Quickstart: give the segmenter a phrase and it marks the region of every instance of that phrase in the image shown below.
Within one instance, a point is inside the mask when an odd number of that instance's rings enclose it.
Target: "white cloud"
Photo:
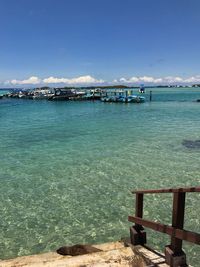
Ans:
[[[162,78],[158,78],[154,80],[155,83],[160,84],[164,81],[163,80]]]
[[[186,81],[184,82],[189,83],[200,83],[200,75],[196,75],[198,76],[193,76],[184,80]]]
[[[154,78],[149,76],[142,76],[144,77],[140,77],[139,80],[143,82],[149,83],[153,83],[154,82]]]
[[[18,80],[14,79],[10,81],[6,81],[7,85],[9,83],[13,85],[18,85],[31,84],[35,84],[33,85],[39,84],[41,83],[41,79],[35,76],[31,76],[30,78],[23,80]]]
[[[101,79],[99,80],[89,75],[85,75],[87,76],[82,76],[74,78],[68,79],[70,78],[61,78],[51,77],[43,79],[43,82],[46,83],[50,84],[57,83],[74,84],[72,85],[77,84],[95,84],[104,83],[104,80]]]
[[[180,83],[184,82],[183,78],[179,77],[167,76],[168,77],[164,77],[163,80],[164,82],[171,83]]]
[[[90,84],[100,84],[105,82],[105,81],[101,79],[97,79],[89,75],[84,75],[86,76],[81,76],[73,78],[59,78],[51,76],[51,77],[46,78],[42,79],[38,77],[34,76],[31,76],[30,78],[23,80],[15,80],[17,79],[9,80],[4,82],[5,85],[9,85],[10,84],[15,86],[20,85],[27,85],[46,84],[59,84],[61,83],[69,85],[73,85]]]
[[[135,77],[131,77],[130,80],[130,82],[137,82],[135,83],[139,82],[139,78]]]
[[[119,81],[121,82],[128,83],[129,81],[128,80],[124,78],[120,78]]]
[[[188,78],[184,78],[177,76],[156,77],[148,76],[141,76],[136,77],[134,76],[130,78],[125,78],[123,77],[117,80],[115,80],[115,82],[122,83],[129,83],[127,84],[133,83],[140,84],[138,83],[156,84],[184,84],[200,83],[200,75],[196,75],[198,76],[193,76]]]
[[[162,81],[162,79],[160,78],[155,78],[150,76],[134,77],[134,76],[132,77],[127,79],[125,78],[124,77],[119,79],[118,82],[127,83],[161,83]]]
[[[64,78],[57,78],[52,76],[44,79],[43,78],[43,82],[46,83],[51,83],[49,84],[58,83],[68,83],[68,79]]]
[[[137,77],[133,76],[133,77],[127,79],[125,78],[121,78],[120,77],[119,82],[128,83],[142,83],[140,82],[145,83],[157,83],[162,82],[162,79],[160,78],[156,78],[149,76],[145,76]]]
[[[129,78],[127,78],[123,77],[118,79],[114,79],[113,82],[107,82],[101,79],[97,79],[89,75],[84,75],[86,76],[82,76],[71,78],[62,77],[60,78],[51,76],[43,79],[36,76],[32,76],[26,79],[22,80],[15,80],[17,79],[9,80],[4,82],[4,85],[8,86],[11,85],[15,86],[26,85],[41,85],[50,84],[54,85],[58,84],[73,85],[77,86],[82,85],[95,85],[104,83],[105,84],[113,84],[111,83],[120,84],[129,84],[127,85],[136,84],[141,84],[141,83],[153,85],[154,84],[158,85],[159,84],[189,84],[200,83],[200,75],[193,76],[189,77],[169,76],[162,77],[144,76],[133,76]]]
[[[82,76],[75,78],[69,79],[69,83],[74,84],[80,84],[85,83],[83,84],[91,83],[95,84],[96,83],[102,83],[105,81],[101,79],[100,80],[96,79],[89,75],[86,76]]]

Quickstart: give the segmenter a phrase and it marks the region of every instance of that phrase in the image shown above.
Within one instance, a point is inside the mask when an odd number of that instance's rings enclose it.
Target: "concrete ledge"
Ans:
[[[126,247],[123,242],[113,242],[109,243],[91,245],[103,251],[83,255],[75,256],[63,256],[53,252],[46,253],[38,255],[34,255],[21,257],[9,260],[4,260],[0,261],[0,267],[131,267],[145,267],[149,266],[164,267],[170,267],[165,262],[165,258],[163,254],[158,253],[140,245],[134,246],[126,242]]]
[[[24,257],[20,257],[12,260],[8,260],[0,262],[0,267],[37,267],[41,266],[50,267],[85,267],[110,266],[108,267],[115,266],[120,266],[129,267],[131,263],[133,267],[134,260],[141,263],[141,267],[145,266],[142,259],[138,259],[130,247],[123,247],[123,248],[108,250],[110,251],[104,251],[78,256],[71,257],[69,256],[62,256],[55,253],[49,253],[38,255]],[[135,267],[139,267],[138,263]]]

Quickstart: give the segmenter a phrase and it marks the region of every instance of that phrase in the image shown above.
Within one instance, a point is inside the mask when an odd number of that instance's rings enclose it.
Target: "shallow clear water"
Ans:
[[[129,235],[129,224],[126,217],[134,212],[134,199],[130,192],[132,189],[189,186],[200,186],[200,150],[187,148],[182,145],[184,139],[195,140],[200,139],[200,104],[192,101],[200,97],[200,89],[173,89],[153,89],[153,102],[147,102],[143,104],[124,104],[93,102],[56,102],[10,99],[0,99],[0,241],[0,259],[54,250],[62,245],[78,243],[95,243],[116,240]],[[156,196],[145,196],[145,218],[154,219],[167,223],[171,221],[171,195]],[[200,231],[200,194],[187,194],[185,229]],[[162,251],[169,241],[164,235],[148,231],[148,243]],[[190,261],[194,266],[198,266],[196,255],[200,253],[199,247],[186,243],[185,248],[190,253]],[[150,94],[148,89],[146,97]]]

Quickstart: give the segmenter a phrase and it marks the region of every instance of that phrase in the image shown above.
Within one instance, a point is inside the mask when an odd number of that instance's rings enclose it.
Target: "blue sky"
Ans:
[[[0,86],[26,86],[40,84],[71,84],[76,85],[114,83],[126,83],[130,84],[145,83],[191,83],[200,82],[200,18],[199,14],[200,0],[0,0]]]

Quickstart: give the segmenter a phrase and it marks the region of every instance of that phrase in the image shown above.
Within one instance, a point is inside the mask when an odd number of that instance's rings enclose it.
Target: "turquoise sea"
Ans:
[[[134,214],[134,196],[130,193],[132,189],[149,189],[171,187],[200,186],[200,149],[187,148],[182,144],[183,140],[200,140],[200,104],[194,101],[200,97],[200,88],[153,88],[153,101],[140,104],[105,103],[88,101],[84,102],[55,102],[14,99],[0,99],[0,258],[2,259],[54,250],[63,245],[78,243],[97,243],[117,240],[124,236],[128,236],[130,224],[127,220],[128,215]],[[144,217],[169,224],[171,220],[172,195],[157,195],[145,196]],[[200,233],[200,193],[187,194],[185,228]],[[169,244],[169,238],[164,235],[148,231],[148,244],[162,251],[165,245]],[[199,266],[198,257],[200,253],[200,247],[184,243],[184,247],[188,254],[189,262],[195,266]],[[148,101],[150,88],[145,95]]]

